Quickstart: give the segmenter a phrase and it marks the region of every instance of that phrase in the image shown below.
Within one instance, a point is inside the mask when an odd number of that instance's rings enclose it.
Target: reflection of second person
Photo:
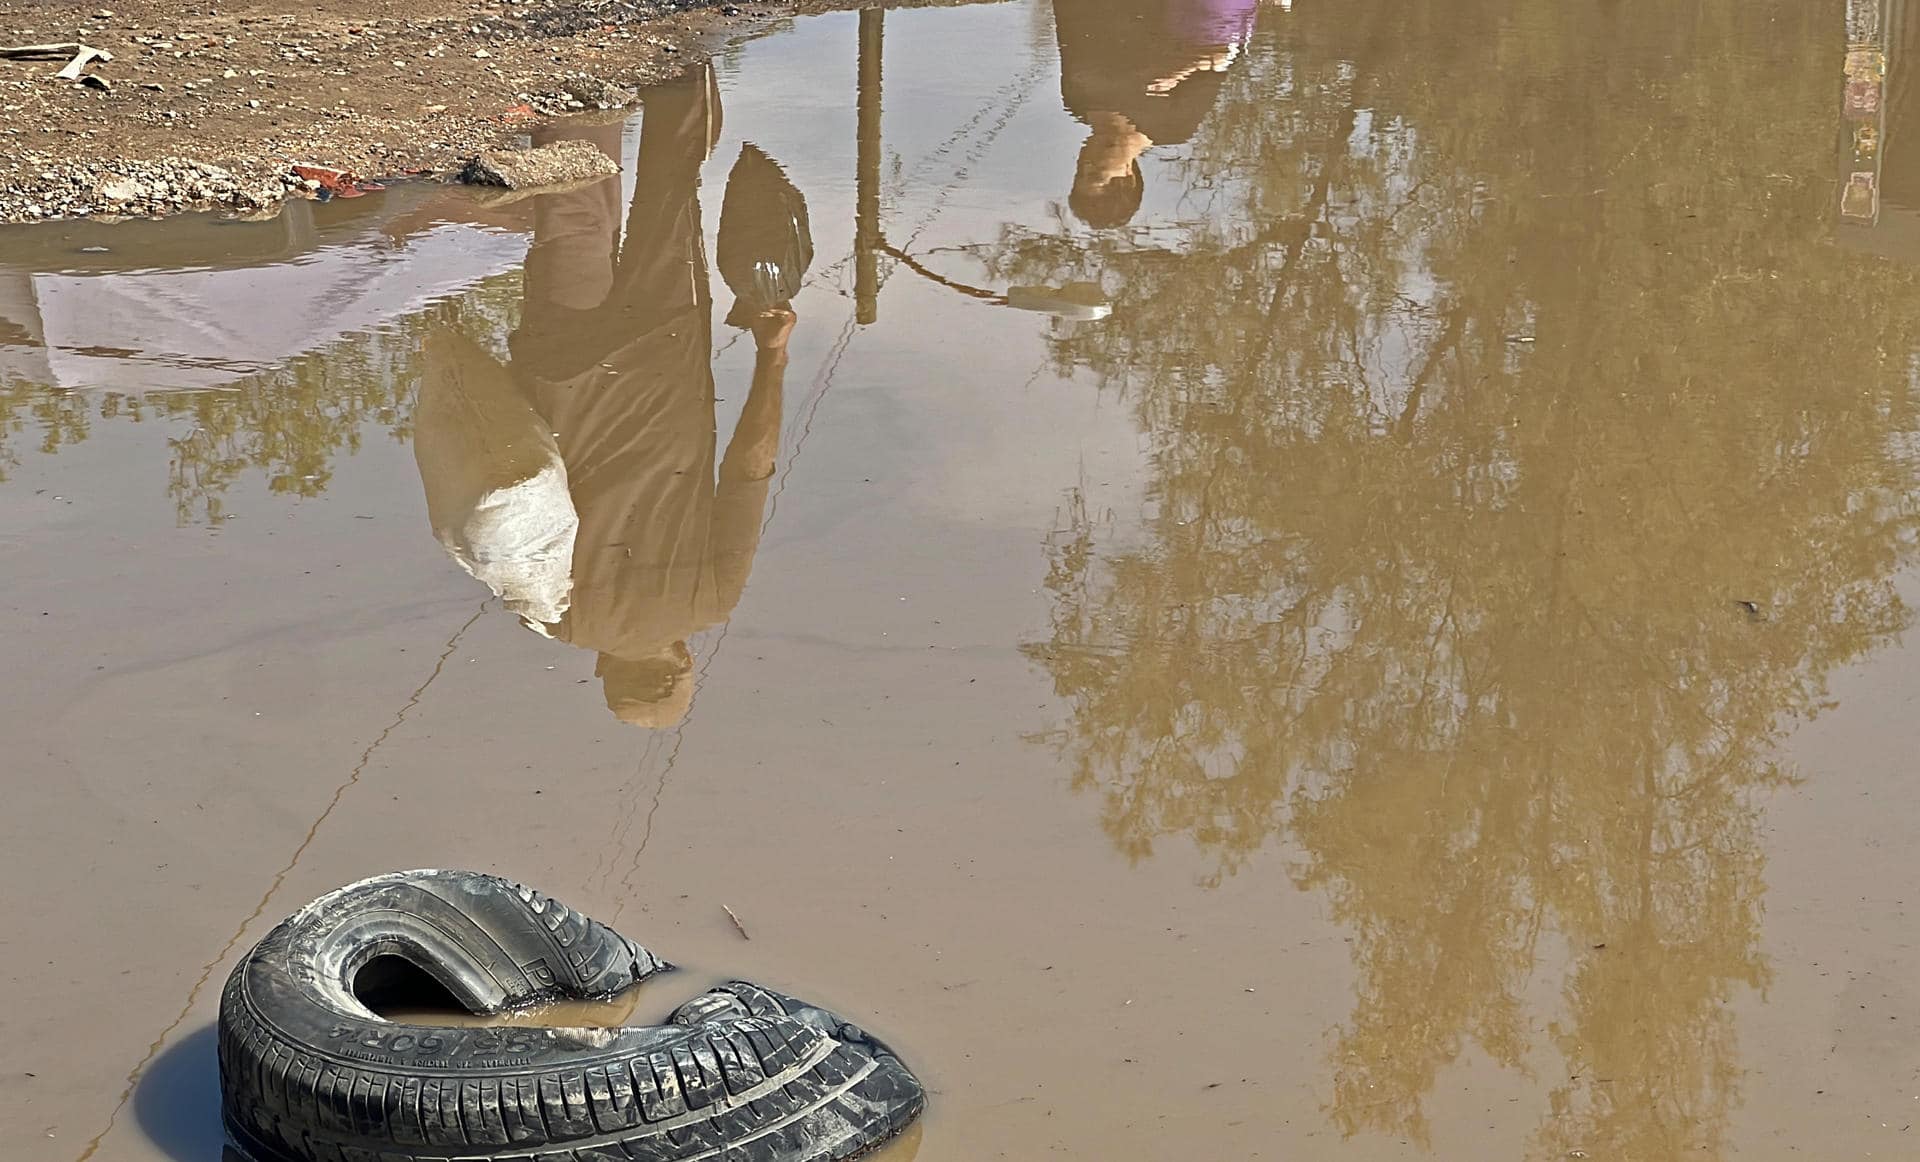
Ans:
[[[1251,37],[1258,0],[1053,0],[1064,106],[1090,129],[1078,159],[1068,205],[1081,220],[1097,228],[1125,225],[1142,203],[1145,182],[1138,160],[1150,147],[1188,142],[1215,104],[1224,77]]]

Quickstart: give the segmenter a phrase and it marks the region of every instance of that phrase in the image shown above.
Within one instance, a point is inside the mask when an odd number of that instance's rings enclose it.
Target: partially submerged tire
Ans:
[[[444,1027],[389,1022],[366,1008],[354,991],[360,971],[382,957],[397,957],[429,975],[466,1008],[484,1015],[552,1000],[608,997],[668,967],[639,945],[527,888],[475,872],[419,871],[376,877],[326,895],[276,927],[235,970],[224,989],[218,1025],[224,1120],[235,1146],[258,1162],[402,1162],[449,1159],[531,1162],[815,1162],[851,1158],[890,1139],[922,1112],[926,1096],[917,1079],[884,1044],[822,1009],[744,982],[725,984],[679,1007],[665,1025],[611,1029]]]

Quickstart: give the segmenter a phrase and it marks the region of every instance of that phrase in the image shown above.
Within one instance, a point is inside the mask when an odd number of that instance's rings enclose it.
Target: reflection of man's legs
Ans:
[[[711,305],[697,194],[700,170],[718,136],[720,119],[719,93],[710,67],[701,67],[648,92],[643,109],[641,137],[635,169],[635,190],[617,268],[614,298],[622,315],[620,324],[629,334],[645,331],[662,320]]]
[[[718,92],[709,67],[700,67],[677,80],[650,90],[645,99],[632,202],[623,238],[617,213],[621,180],[613,177],[587,188],[540,197],[536,214],[536,240],[527,262],[523,323],[513,342],[516,362],[535,379],[561,379],[576,375],[664,321],[709,306],[697,194],[700,168],[719,130]],[[559,128],[559,135],[586,138],[617,160],[621,151],[619,125]]]

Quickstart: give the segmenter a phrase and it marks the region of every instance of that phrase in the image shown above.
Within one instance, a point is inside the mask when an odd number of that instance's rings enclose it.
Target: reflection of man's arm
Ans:
[[[772,310],[764,314],[752,325],[758,349],[749,397],[719,467],[713,522],[713,563],[721,608],[730,613],[744,590],[760,538],[771,477],[775,471],[783,412],[783,383],[787,364],[786,341],[796,318],[790,310]]]

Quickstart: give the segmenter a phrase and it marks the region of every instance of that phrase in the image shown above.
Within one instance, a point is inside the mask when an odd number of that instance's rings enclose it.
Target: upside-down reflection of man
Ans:
[[[779,438],[786,341],[795,317],[783,302],[748,312],[758,352],[749,397],[724,456],[716,463],[715,392],[711,366],[712,306],[697,193],[700,169],[718,135],[719,99],[709,70],[649,93],[644,107],[633,198],[621,231],[618,178],[541,198],[535,207],[535,240],[526,264],[523,321],[510,340],[510,369],[453,330],[436,336],[416,421],[416,448],[435,534],[467,570],[488,583],[533,629],[595,652],[607,706],[623,721],[649,728],[682,721],[694,691],[689,636],[726,620],[742,594],[757,546]],[[619,127],[567,129],[618,156]]]

